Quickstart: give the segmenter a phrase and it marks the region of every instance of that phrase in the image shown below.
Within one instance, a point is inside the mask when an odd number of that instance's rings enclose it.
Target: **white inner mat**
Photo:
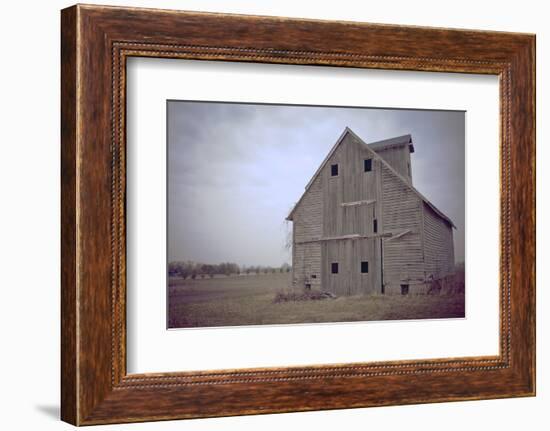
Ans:
[[[127,223],[127,335],[128,373],[134,373],[341,363],[450,357],[497,355],[499,350],[499,129],[499,85],[497,76],[375,70],[163,59],[130,58],[128,62]],[[166,99],[281,103],[292,104],[466,110],[466,319],[339,323],[167,330],[166,325]]]

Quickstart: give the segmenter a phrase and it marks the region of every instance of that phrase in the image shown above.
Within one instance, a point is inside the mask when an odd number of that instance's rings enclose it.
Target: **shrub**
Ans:
[[[286,291],[281,291],[276,294],[274,300],[275,303],[298,301],[323,300],[326,299],[334,299],[337,297],[333,293],[327,292],[305,290],[300,292]]]

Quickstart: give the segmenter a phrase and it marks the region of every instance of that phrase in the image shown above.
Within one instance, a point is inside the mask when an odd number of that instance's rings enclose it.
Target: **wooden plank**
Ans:
[[[367,205],[372,204],[376,202],[376,200],[372,199],[368,200],[364,200],[351,202],[342,202],[340,205],[343,207],[347,207],[363,205]]]
[[[432,211],[430,207],[424,204],[423,209],[424,228],[423,232],[425,241],[424,251],[426,276],[438,279],[454,272],[455,268],[454,246],[453,239],[453,229]]]
[[[399,174],[412,185],[411,164],[410,152],[408,144],[403,146],[387,148],[379,150],[375,152],[381,157]]]
[[[369,234],[364,235],[358,234],[354,234],[344,235],[332,237],[324,237],[317,240],[301,241],[295,242],[298,244],[317,243],[330,241],[341,240],[348,240],[367,239],[382,238],[380,237],[387,238],[391,238],[394,234],[390,232],[383,232],[385,233]]]
[[[327,289],[337,294],[350,294],[365,293],[376,283],[374,274],[379,273],[379,256],[368,240],[379,236],[374,233],[374,220],[379,212],[377,200],[379,197],[378,192],[377,171],[379,164],[374,163],[372,172],[364,172],[364,160],[375,158],[373,153],[351,133],[345,136],[340,144],[326,162],[325,167],[321,173],[325,187],[323,199],[323,236],[320,240],[334,242],[323,248],[327,256],[322,265],[329,265],[333,262],[338,262],[341,268],[338,276],[330,274]],[[362,259],[368,260],[372,269],[369,276],[361,276],[360,267]],[[330,166],[334,164],[339,164],[339,176],[331,177]],[[349,239],[360,240],[358,243],[341,241]],[[368,282],[362,283],[368,278]]]
[[[322,236],[323,224],[323,209],[322,177],[317,177],[294,209],[293,213],[293,285],[297,288],[304,288],[308,283],[312,287],[320,288],[322,283],[321,258],[321,248],[318,242]]]
[[[396,235],[400,235],[398,239],[390,238],[384,241],[383,248],[384,254],[383,258],[384,266],[384,281],[388,291],[402,283],[405,283],[413,279],[423,279],[425,272],[421,236],[420,237],[421,223],[422,200],[390,170],[385,165],[382,169],[382,201],[384,229],[392,232]],[[405,231],[408,235],[402,235]]]

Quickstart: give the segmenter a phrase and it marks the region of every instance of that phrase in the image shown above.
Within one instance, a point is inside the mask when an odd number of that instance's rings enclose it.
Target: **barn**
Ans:
[[[453,222],[412,186],[411,155],[414,150],[411,134],[368,144],[347,127],[306,186],[305,191],[286,219],[293,222],[292,254],[293,285],[307,288],[316,288],[339,295],[372,294],[402,294],[427,292],[429,281],[440,279],[454,272]]]

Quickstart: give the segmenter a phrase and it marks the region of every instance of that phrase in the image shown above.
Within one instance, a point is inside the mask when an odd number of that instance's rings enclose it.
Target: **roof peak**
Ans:
[[[410,134],[403,135],[387,139],[377,141],[369,143],[364,142],[349,126],[346,126],[340,138],[342,139],[348,131],[349,132],[359,139],[363,143],[376,152],[400,146],[409,145],[409,149],[411,153],[414,153],[414,146],[412,140],[412,135]]]
[[[374,144],[387,143],[381,148],[388,149],[387,142],[390,141],[408,137],[410,142],[408,142],[412,147],[412,139],[411,135],[405,135],[398,137],[389,139],[382,141],[378,141],[371,144],[367,144],[352,130],[347,125],[344,130],[317,170],[305,188],[305,190],[298,202],[294,206],[287,217],[287,220],[292,220],[292,215],[316,178],[318,176],[322,169],[348,133],[354,137],[360,144],[364,145],[372,152],[373,156],[379,159],[383,165],[387,167],[391,173],[395,175],[437,214],[448,222],[452,227],[456,227],[450,218],[449,218],[437,208],[414,187],[410,184],[398,173],[376,152],[376,148],[370,146]],[[392,145],[405,145],[402,143]]]

